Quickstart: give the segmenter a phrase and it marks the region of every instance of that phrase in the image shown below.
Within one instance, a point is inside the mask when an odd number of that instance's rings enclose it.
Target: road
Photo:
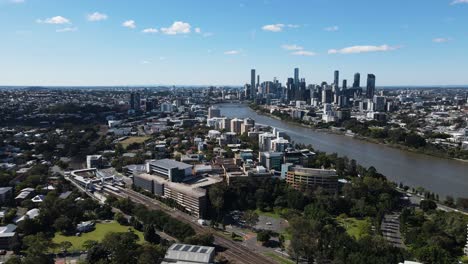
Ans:
[[[244,246],[227,238],[210,228],[201,226],[197,223],[196,219],[182,212],[168,208],[167,206],[163,205],[158,201],[150,198],[144,195],[129,189],[119,188],[120,193],[113,193],[113,195],[125,198],[129,198],[134,202],[142,204],[151,209],[163,211],[173,217],[188,224],[198,233],[205,233],[209,232],[213,234],[215,239],[215,244],[225,249],[225,250],[219,253],[235,263],[243,264],[274,264],[276,262],[267,258],[267,257],[253,251],[251,249]]]

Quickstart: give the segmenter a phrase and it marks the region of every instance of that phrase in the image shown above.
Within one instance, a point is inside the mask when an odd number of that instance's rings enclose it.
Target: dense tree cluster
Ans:
[[[456,263],[458,258],[463,254],[462,250],[466,242],[466,230],[468,222],[468,217],[457,213],[449,213],[441,211],[431,210],[422,211],[411,208],[407,208],[402,211],[400,218],[401,222],[401,230],[406,244],[410,249],[411,253],[424,263]]]

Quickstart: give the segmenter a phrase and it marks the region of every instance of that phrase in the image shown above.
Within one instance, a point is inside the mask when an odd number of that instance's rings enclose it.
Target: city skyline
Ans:
[[[110,4],[105,2],[85,3],[66,3],[56,0],[0,0],[0,33],[2,37],[0,85],[81,86],[176,85],[242,85],[249,82],[248,69],[255,69],[263,81],[272,80],[275,76],[283,85],[293,74],[292,69],[299,68],[307,83],[334,82],[333,71],[340,70],[340,80],[347,79],[349,86],[356,71],[366,76],[370,72],[378,76],[378,86],[425,86],[468,85],[465,49],[468,43],[468,31],[462,26],[468,22],[466,1],[441,0],[436,2],[408,1],[393,1],[389,3],[374,3],[370,1],[293,1],[233,1],[228,3],[212,1],[197,3],[186,1],[140,1],[136,3],[126,1]],[[296,16],[284,16],[291,13]]]

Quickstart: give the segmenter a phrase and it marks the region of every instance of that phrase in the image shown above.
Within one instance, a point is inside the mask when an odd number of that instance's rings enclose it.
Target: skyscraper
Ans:
[[[353,88],[359,88],[360,86],[360,73],[355,73],[354,76]]]
[[[141,110],[141,105],[140,94],[138,93],[134,93],[132,92],[130,96],[130,109],[134,110],[136,111]]]
[[[347,81],[348,80],[344,79],[342,85],[342,89],[345,90],[347,89]]]
[[[251,69],[251,79],[250,94],[250,98],[253,99],[255,98],[256,94],[256,87],[255,78],[256,74],[255,69]]]
[[[334,80],[335,88],[337,89],[339,86],[339,72],[337,69],[334,73]]]
[[[373,74],[368,74],[367,79],[367,84],[366,97],[370,99],[373,99],[375,92],[375,75]]]
[[[294,85],[297,87],[299,84],[299,68],[295,68],[294,71]]]

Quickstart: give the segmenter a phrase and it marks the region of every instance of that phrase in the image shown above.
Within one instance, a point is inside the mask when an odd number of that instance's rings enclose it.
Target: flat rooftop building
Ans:
[[[164,259],[162,264],[169,264],[173,263],[178,264],[191,264],[189,263],[198,264],[205,264],[214,263],[215,249],[214,247],[201,246],[195,245],[180,244],[176,243],[171,246],[167,251]]]
[[[206,212],[207,200],[207,193],[206,188],[214,184],[221,182],[221,178],[206,177],[192,178],[190,182],[184,183],[172,182],[163,177],[146,173],[139,173],[134,176],[133,181],[134,185],[163,198],[174,200],[192,215],[200,218],[204,216]]]
[[[146,169],[147,172],[167,179],[172,182],[182,182],[191,176],[192,176],[192,165],[180,162],[170,159],[162,159],[160,160],[155,160],[147,162]]]
[[[307,168],[299,166],[295,166],[288,171],[286,175],[286,182],[294,188],[299,190],[304,189],[315,189],[319,187],[323,188],[326,191],[332,193],[336,192],[338,187],[338,178],[337,174],[335,170],[317,169],[311,168]]]

